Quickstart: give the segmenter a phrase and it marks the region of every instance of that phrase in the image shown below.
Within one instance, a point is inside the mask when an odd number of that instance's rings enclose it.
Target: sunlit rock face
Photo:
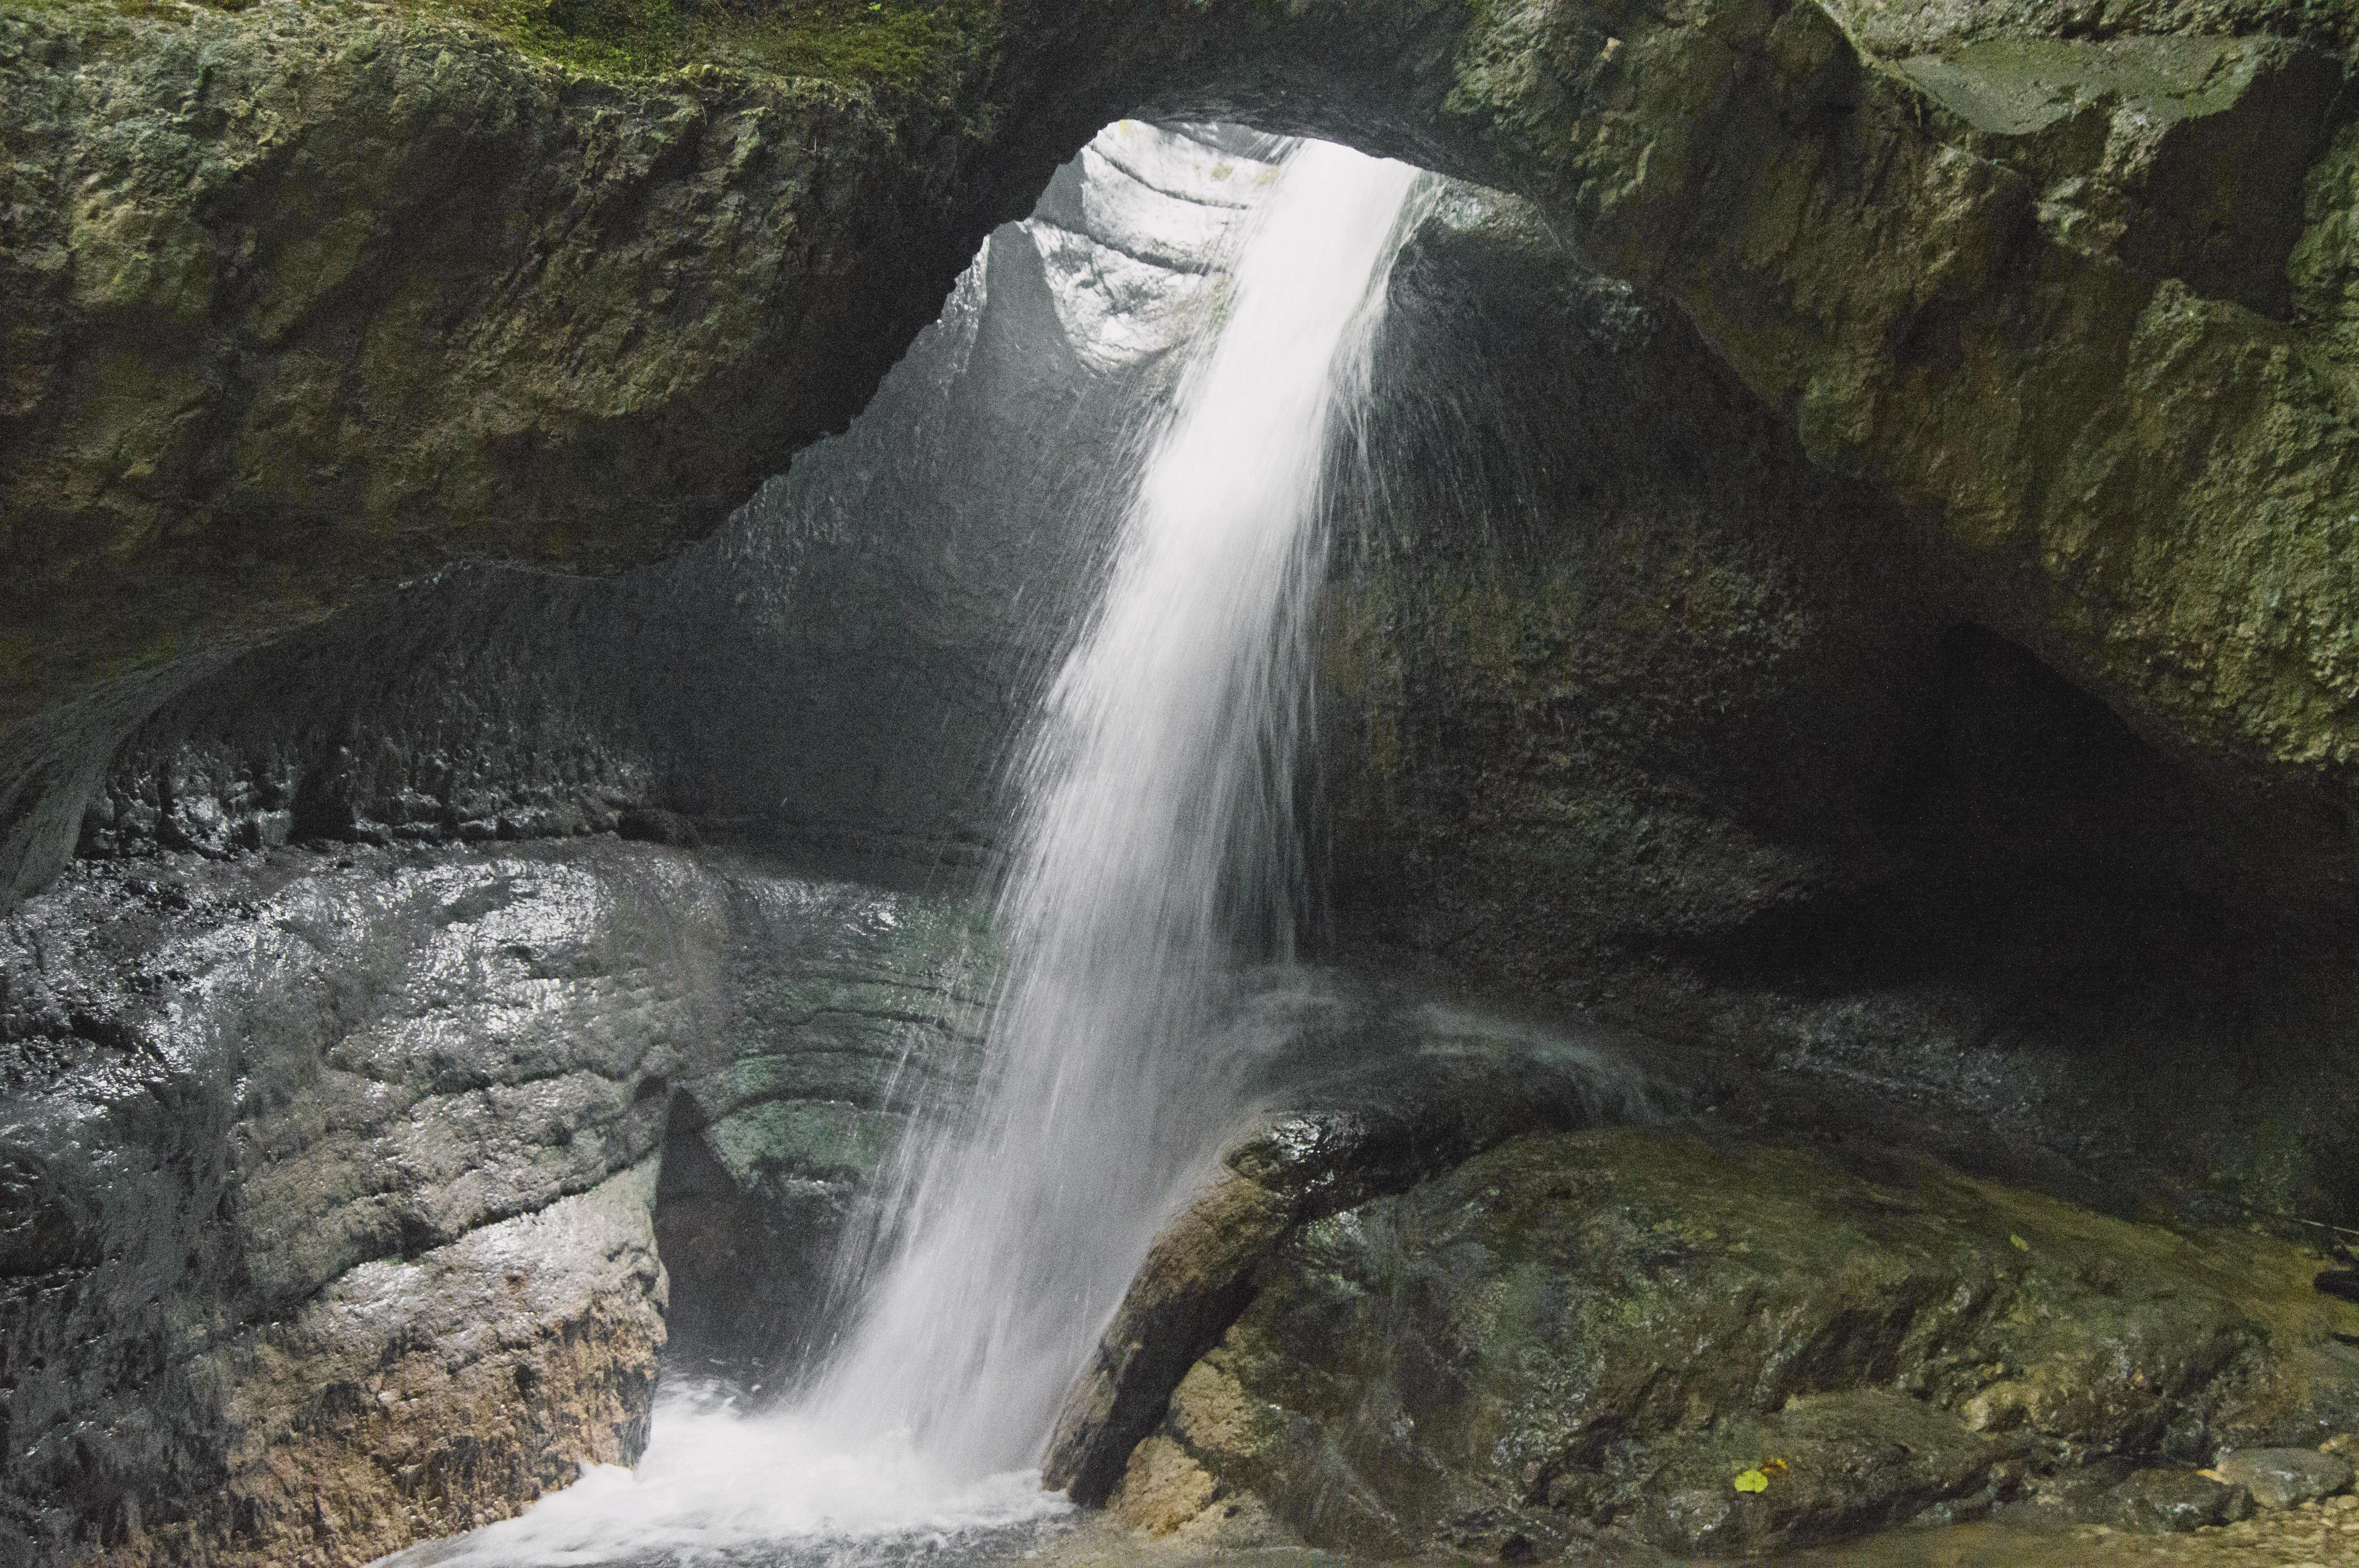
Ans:
[[[1208,127],[1176,135],[1139,122],[1124,120],[1103,133],[1051,181],[1032,216],[1018,227],[1039,254],[1060,326],[1082,364],[1101,373],[1125,367],[1169,350],[1212,303],[1206,297],[1233,229],[1276,170],[1249,153],[1270,154],[1270,144],[1247,133]]]
[[[9,1086],[7,1216],[0,1331],[11,1382],[0,1526],[12,1562],[69,1561],[103,1546],[121,1563],[362,1562],[413,1539],[504,1516],[588,1462],[629,1462],[643,1441],[669,1299],[692,1350],[708,1350],[727,1312],[810,1305],[824,1276],[826,1245],[926,1087],[971,1074],[969,1013],[990,968],[962,907],[605,839],[502,851],[295,850],[80,872],[0,926],[0,1043]],[[738,1256],[753,1227],[726,1210],[786,1196],[803,1210],[768,1217],[804,1243]],[[710,1164],[730,1174],[725,1194],[690,1179]]]

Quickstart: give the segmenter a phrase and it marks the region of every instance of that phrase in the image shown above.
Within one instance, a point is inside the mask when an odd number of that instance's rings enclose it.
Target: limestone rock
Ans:
[[[1103,18],[1047,0],[955,23],[910,49],[881,14],[832,56],[658,60],[601,74],[583,54],[411,12],[48,6],[7,11],[9,218],[11,501],[22,513],[10,600],[7,796],[12,885],[53,868],[78,794],[132,713],[230,651],[458,553],[612,567],[713,524],[794,447],[840,422],[926,319],[993,219],[1011,215],[1100,123],[1140,105],[1338,135],[1523,192],[1599,266],[1678,305],[1810,458],[1881,491],[1940,547],[1917,579],[2108,702],[2269,827],[2278,873],[2331,903],[2353,886],[2348,554],[2353,503],[2343,358],[2352,134],[2336,121],[2343,27],[2306,4],[2137,5],[2091,34],[2075,6],[1709,3],[1646,16],[1560,0],[1496,11],[1373,0],[1277,12],[1245,0]],[[914,74],[840,63],[916,52]]]
[[[825,1258],[888,1137],[940,1071],[960,1082],[965,910],[605,838],[512,849],[274,851],[222,862],[190,856],[79,872],[0,925],[0,1058],[9,1095],[0,1127],[0,1350],[10,1379],[0,1472],[0,1555],[32,1565],[79,1561],[97,1547],[127,1564],[361,1563],[396,1547],[512,1513],[588,1462],[626,1462],[642,1440],[669,1313],[690,1352],[766,1367],[817,1332],[811,1259]],[[821,1200],[773,1213],[782,1191]]]
[[[738,67],[613,85],[451,18],[374,6],[339,14],[274,4],[232,13],[179,5],[128,18],[94,6],[11,7],[0,15],[1,135],[11,153],[0,276],[10,302],[6,389],[7,628],[24,642],[0,688],[0,726],[12,726],[90,681],[100,665],[157,667],[177,654],[305,624],[352,594],[474,553],[595,570],[638,563],[708,529],[794,449],[847,419],[938,302],[1008,196],[974,161],[989,143],[972,67],[983,40],[945,29],[934,81],[827,81]],[[635,448],[649,459],[647,485],[617,484]],[[653,302],[668,323],[655,339],[629,323]],[[136,617],[92,614],[98,602],[136,602]]]
[[[999,228],[852,430],[817,444],[712,536],[676,557],[605,581],[484,567],[453,570],[366,601],[197,680],[130,736],[85,812],[77,853],[103,860],[179,850],[218,857],[290,839],[372,843],[508,841],[602,831],[680,843],[691,812],[810,843],[829,856],[894,857],[920,867],[978,858],[1004,806],[995,769],[1023,717],[1020,694],[1086,580],[1100,496],[1124,448],[1118,435],[1172,372],[1168,351],[1216,284],[1218,238],[1244,208],[1193,200],[1198,186],[1252,193],[1255,164],[1191,137],[1134,123],[1098,139],[1181,194],[1169,194],[1102,156],[1067,165],[1031,222]],[[1118,249],[1178,213],[1193,215],[1190,243],[1138,257]],[[1016,624],[1013,604],[1043,607]]]
[[[225,1390],[224,1422],[232,1436],[223,1490],[235,1506],[234,1523],[214,1517],[194,1530],[160,1519],[143,1530],[135,1511],[114,1559],[125,1563],[281,1561],[311,1554],[351,1563],[421,1534],[446,1533],[513,1512],[520,1500],[572,1482],[584,1464],[632,1464],[644,1445],[664,1330],[665,1284],[650,1224],[656,1172],[650,1163],[526,1215],[482,1227],[410,1260],[383,1259],[349,1270],[283,1322],[201,1359],[192,1373]]]
[[[1834,1086],[1875,1079],[1916,1098],[1972,1099],[1996,1142],[2056,1150],[2119,1187],[2347,1223],[2359,1121],[2359,995],[2342,905],[2312,875],[2332,854],[2287,853],[2307,830],[2238,806],[2133,708],[2099,699],[2045,643],[2007,629],[1979,565],[1876,484],[1825,472],[1661,295],[1585,271],[1535,206],[1462,193],[1402,255],[1378,356],[1366,440],[1380,480],[1363,532],[1342,541],[1320,666],[1322,759],[1337,922],[1358,943],[1582,1003],[1642,1031],[1700,1035]],[[2232,1054],[2245,1077],[2222,1095],[2216,1064]]]
[[[2266,1508],[2282,1509],[2340,1493],[2353,1486],[2354,1473],[2352,1463],[2338,1455],[2310,1449],[2280,1448],[2239,1449],[2223,1456],[2213,1467],[2224,1481],[2247,1487],[2257,1503]]]
[[[782,1386],[837,1336],[849,1305],[836,1273],[839,1244],[863,1240],[853,1225],[878,1219],[868,1206],[876,1174],[919,1117],[953,1114],[969,1098],[980,1061],[980,1022],[995,977],[995,953],[975,911],[961,899],[922,899],[868,887],[736,871],[726,954],[726,1005],[711,1070],[679,1082],[672,1099],[654,1225],[673,1282],[671,1365],[756,1388]]]
[[[1626,1065],[1558,1038],[1509,1031],[1482,1050],[1467,1049],[1469,1033],[1446,1016],[1424,1021],[1425,1047],[1396,1054],[1374,1050],[1364,1065],[1294,1087],[1295,1101],[1311,1108],[1276,1117],[1229,1152],[1224,1173],[1159,1236],[1061,1411],[1044,1464],[1044,1483],[1090,1505],[1103,1502],[1124,1478],[1131,1454],[1161,1418],[1174,1390],[1252,1299],[1270,1249],[1307,1220],[1413,1184],[1483,1149],[1527,1131],[1651,1118],[1657,1110]]]
[[[2203,1527],[2234,1523],[2251,1516],[2256,1498],[2239,1476],[2222,1472],[2216,1476],[2181,1468],[2149,1468],[2136,1472],[2114,1490],[2107,1501],[2111,1520],[2127,1528],[2152,1532],[2183,1533]]]
[[[1858,1166],[1835,1154],[1644,1130],[1603,1130],[1510,1141],[1437,1179],[1314,1219],[1290,1233],[1258,1272],[1253,1303],[1178,1386],[1158,1432],[1215,1481],[1214,1501],[1253,1497],[1311,1543],[1381,1555],[1408,1552],[1476,1527],[1556,1541],[1590,1530],[1674,1553],[1747,1554],[1836,1539],[1918,1517],[1970,1518],[2025,1491],[2028,1479],[2114,1455],[2193,1456],[2223,1440],[2342,1425],[2359,1403],[2359,1357],[2339,1339],[2346,1310],[2308,1292],[2302,1250],[2243,1230],[2169,1230],[2104,1217],[2030,1192],[1976,1180],[1919,1157]],[[2219,1522],[2241,1489],[2193,1476],[2145,1483],[2158,1521]]]

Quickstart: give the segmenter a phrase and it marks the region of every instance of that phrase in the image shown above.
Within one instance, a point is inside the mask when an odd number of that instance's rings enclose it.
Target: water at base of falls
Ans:
[[[667,1378],[654,1413],[651,1442],[636,1471],[601,1465],[518,1518],[395,1555],[381,1568],[1003,1568],[1029,1562],[1095,1567],[1140,1560],[1136,1539],[1093,1526],[1060,1495],[1042,1491],[1038,1469],[1017,1466],[978,1476],[958,1470],[898,1430],[849,1435],[824,1412],[803,1406],[761,1410],[725,1387]],[[1215,1049],[1262,1064],[1246,1087],[1256,1104],[1325,1106],[1337,1086],[1402,1081],[1435,1063],[1469,1059],[1497,1064],[1522,1082],[1577,1080],[1590,1124],[1648,1124],[1663,1116],[1652,1074],[1616,1043],[1470,1005],[1397,975],[1287,964],[1234,974]],[[1272,1564],[1295,1558],[1246,1552],[1244,1560]]]
[[[665,1399],[636,1476],[600,1472],[516,1519],[402,1563],[547,1563],[695,1561],[855,1563],[925,1557],[930,1541],[1022,1527],[1066,1506],[1039,1491],[1037,1466],[1060,1400],[1162,1225],[1186,1202],[1245,1108],[1271,1039],[1234,1024],[1239,963],[1288,956],[1298,860],[1291,806],[1313,605],[1325,558],[1323,481],[1337,426],[1352,416],[1387,273],[1405,230],[1416,169],[1309,142],[1293,151],[1234,254],[1223,316],[1190,361],[1168,423],[1149,448],[1114,553],[1110,584],[1048,695],[1018,772],[1024,819],[996,924],[1009,959],[989,1027],[989,1062],[976,1104],[937,1118],[943,1133],[904,1151],[885,1193],[892,1249],[843,1351],[788,1410],[753,1417],[684,1393]]]
[[[654,1439],[636,1472],[617,1466],[590,1466],[580,1481],[513,1519],[386,1559],[386,1568],[591,1567],[596,1565],[728,1564],[733,1568],[885,1568],[887,1564],[1021,1560],[1044,1525],[1052,1527],[1073,1512],[1062,1496],[1041,1491],[1038,1471],[1013,1471],[966,1482],[950,1476],[900,1438],[886,1437],[855,1446],[809,1416],[791,1411],[749,1412],[721,1388],[667,1386],[654,1409]]]

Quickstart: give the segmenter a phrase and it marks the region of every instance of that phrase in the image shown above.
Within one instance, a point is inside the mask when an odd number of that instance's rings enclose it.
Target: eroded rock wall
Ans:
[[[2359,1355],[2347,1343],[2354,1308],[2311,1291],[2314,1253],[2238,1227],[2180,1232],[2126,1223],[1892,1151],[1646,1130],[1514,1139],[1434,1181],[1311,1221],[1270,1246],[1236,1321],[1176,1384],[1163,1422],[1131,1452],[1113,1505],[1147,1530],[1216,1545],[1256,1515],[1313,1544],[1385,1558],[1450,1550],[1519,1560],[1662,1561],[1778,1552],[1899,1524],[2066,1510],[2071,1493],[2118,1490],[2124,1523],[2142,1496],[2160,1505],[2136,1527],[2185,1530],[2251,1512],[2253,1499],[2207,1470],[2222,1448],[2336,1440],[2359,1422]]]
[[[780,1320],[818,1311],[807,1252],[827,1249],[896,1130],[940,1077],[971,1074],[969,1011],[989,968],[963,907],[607,839],[477,852],[356,849],[338,858],[287,849],[219,863],[193,857],[79,873],[14,915],[0,936],[0,1040],[8,1078],[0,1351],[9,1446],[0,1475],[0,1528],[13,1561],[204,1563],[365,1561],[410,1541],[505,1517],[590,1462],[628,1462],[643,1441],[669,1298],[692,1337],[758,1283]],[[755,1280],[680,1238],[700,1223],[724,1258],[749,1243],[744,1217],[787,1187],[819,1203],[799,1217],[806,1266],[765,1257]],[[727,1170],[735,1187],[667,1205],[698,1161]],[[658,1241],[683,1260],[669,1281]]]
[[[170,7],[136,16],[74,6],[11,8],[0,19],[9,153],[5,434],[8,655],[0,723],[12,730],[102,676],[266,640],[366,592],[470,557],[604,571],[646,560],[710,529],[798,448],[847,421],[939,303],[983,231],[1021,206],[1086,126],[1031,153],[1023,130],[998,136],[985,93],[994,29],[944,33],[936,69],[917,82],[818,80],[740,69],[616,83],[556,64],[484,29],[405,11]],[[21,795],[37,783],[9,778],[10,863],[54,864]]]
[[[1173,345],[1210,305],[1222,237],[1258,190],[1248,135],[1223,146],[1135,124],[1109,131],[1053,181],[1034,218],[999,229],[852,430],[808,449],[713,536],[672,560],[606,581],[491,568],[463,568],[371,601],[193,684],[128,741],[84,816],[80,852],[99,858],[321,838],[375,843],[517,839],[588,831],[662,832],[652,807],[782,836],[819,852],[931,866],[987,857],[1004,819],[998,773],[1048,664],[1082,612],[1125,490],[1126,457],[1173,370]]]
[[[1332,903],[1339,941],[1425,960],[1799,1071],[1976,1107],[1995,1143],[2042,1146],[2095,1175],[2232,1216],[2246,1206],[2348,1223],[2358,1198],[2348,1137],[2359,1055],[2351,914],[2285,820],[2167,750],[2003,631],[1982,556],[1878,486],[1826,472],[1662,297],[1586,272],[1528,206],[1465,201],[1405,257],[1379,357],[1370,504],[1345,540],[1329,604],[1321,694]]]
[[[5,1493],[28,1552],[111,1547],[129,1561],[351,1561],[513,1512],[585,1462],[628,1460],[642,1437],[657,1363],[756,1388],[791,1377],[840,1325],[867,1253],[892,1232],[872,1179],[916,1116],[957,1114],[973,1083],[975,1021],[995,973],[969,883],[997,827],[995,767],[1093,569],[1127,427],[1218,283],[1219,236],[1252,200],[1255,137],[1191,139],[1130,125],[1061,176],[1029,223],[1001,229],[855,431],[818,446],[713,540],[675,561],[607,582],[487,568],[445,574],[242,658],[166,707],[124,751],[84,825],[78,869],[19,913],[6,991],[18,1072],[4,1145],[22,1177],[9,1213],[25,1238],[7,1362],[21,1454]],[[882,869],[926,895],[806,879],[699,839],[742,830],[815,863]],[[164,1081],[196,1119],[142,1117],[96,1085]],[[169,1070],[155,1062],[166,1029],[212,1043]]]
[[[10,621],[27,627],[12,730],[108,676],[272,633],[370,583],[470,553],[609,564],[712,523],[788,449],[842,417],[933,307],[967,248],[1097,124],[1136,107],[1333,135],[1530,195],[1603,271],[1647,285],[1682,309],[1819,464],[1865,478],[1962,552],[1985,622],[2113,706],[2141,736],[2267,824],[2281,881],[2339,908],[2350,901],[2349,444],[2342,360],[2346,165],[2340,13],[2299,5],[1835,6],[1723,0],[1669,12],[1573,2],[1507,9],[1368,1],[1305,6],[1010,6],[947,53],[927,95],[727,67],[614,85],[457,23],[364,11],[336,21],[277,6],[125,21],[79,5],[10,14],[19,162],[9,253],[31,308],[11,363],[24,503]],[[55,864],[72,813],[38,801],[82,788],[114,733],[83,726],[10,762],[16,884]],[[306,157],[321,168],[300,189],[353,194],[336,212],[266,199]],[[370,343],[401,362],[391,380],[360,374]],[[219,105],[180,90],[208,58]],[[185,171],[150,180],[133,146]],[[378,143],[351,133],[374,115],[398,133]]]

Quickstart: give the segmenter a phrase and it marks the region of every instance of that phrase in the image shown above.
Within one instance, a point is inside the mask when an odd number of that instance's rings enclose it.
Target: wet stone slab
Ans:
[[[1185,1537],[1241,1505],[1263,1509],[1304,1541],[1388,1559],[1437,1551],[1578,1562],[1601,1552],[1754,1556],[1852,1539],[1909,1523],[1952,1523],[2023,1509],[2034,1520],[2180,1531],[2230,1524],[2252,1510],[2252,1494],[2199,1468],[2223,1447],[2318,1440],[2359,1423],[2359,1368],[2349,1307],[2310,1288],[2316,1260],[2299,1246],[2243,1229],[2172,1228],[2114,1218],[1927,1159],[1624,1128],[1514,1140],[1409,1191],[1346,1207],[1287,1232],[1256,1266],[1250,1305],[1179,1383],[1160,1427],[1133,1453],[1113,1506],[1147,1528]]]

